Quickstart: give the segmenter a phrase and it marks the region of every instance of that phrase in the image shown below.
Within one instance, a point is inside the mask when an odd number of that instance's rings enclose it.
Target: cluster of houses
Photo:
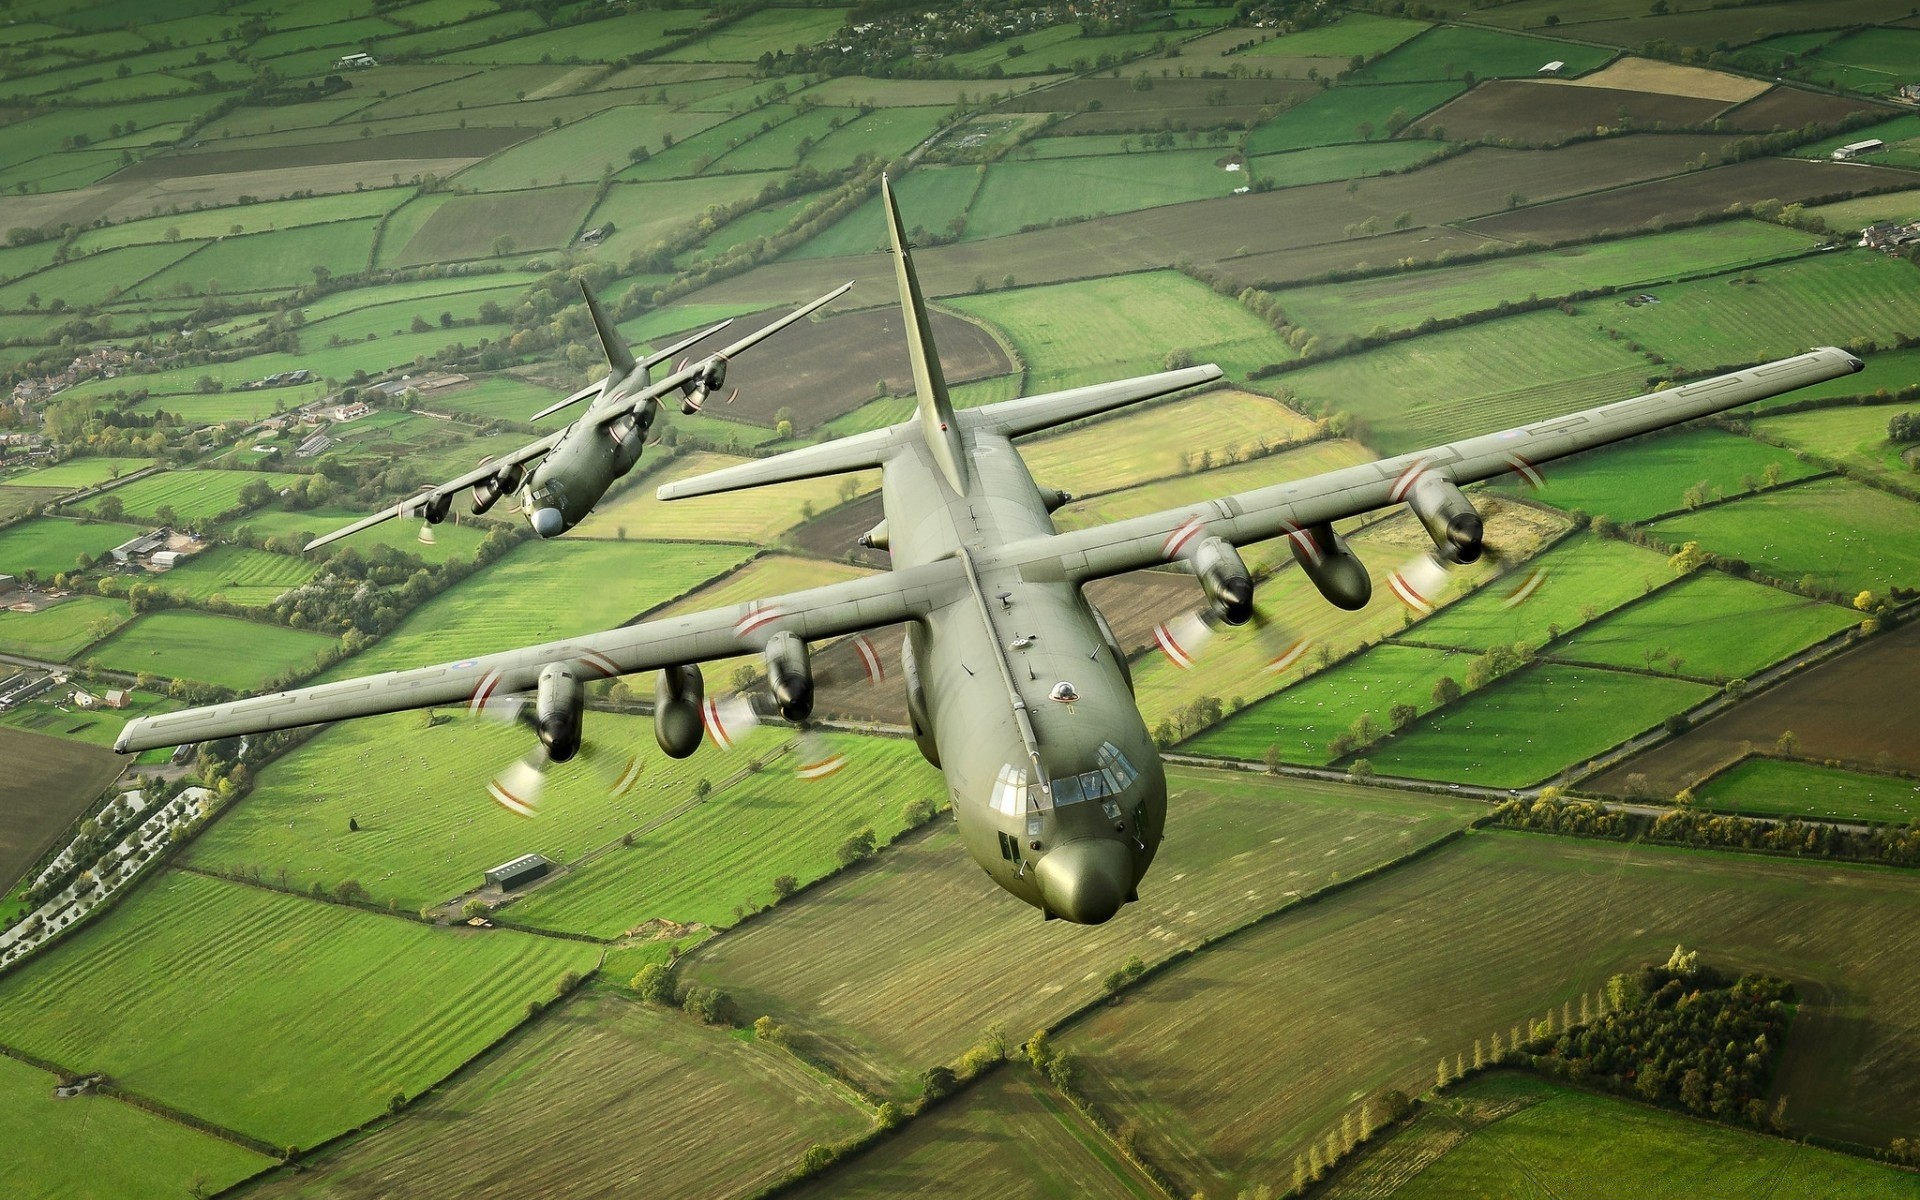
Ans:
[[[91,349],[75,357],[69,365],[60,372],[40,378],[22,380],[14,385],[13,394],[16,404],[28,404],[47,399],[82,381],[97,377],[111,378],[118,374],[120,367],[145,356],[116,346],[104,346]]]
[[[200,537],[191,533],[178,533],[163,527],[150,530],[110,550],[109,554],[115,563],[124,566],[143,566],[156,571],[169,570],[204,547]]]
[[[1877,222],[1863,230],[1859,246],[1866,248],[1878,249],[1890,254],[1899,254],[1905,246],[1920,242],[1920,220],[1903,224],[1892,221]]]

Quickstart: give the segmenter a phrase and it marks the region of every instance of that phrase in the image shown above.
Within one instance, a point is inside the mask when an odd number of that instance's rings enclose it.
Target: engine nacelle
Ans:
[[[1052,513],[1073,500],[1073,494],[1057,488],[1040,488],[1039,493],[1046,511]]]
[[[1193,553],[1193,568],[1216,615],[1227,624],[1234,626],[1243,625],[1252,618],[1254,585],[1249,571],[1233,546],[1219,537],[1208,537]]]
[[[683,413],[691,414],[700,410],[707,398],[724,386],[727,370],[726,359],[716,356],[706,360],[696,375],[682,383],[683,399]]]
[[[1289,533],[1288,538],[1295,558],[1323,596],[1332,604],[1345,610],[1358,610],[1367,604],[1371,596],[1371,579],[1363,563],[1328,523]]]
[[[1471,503],[1454,483],[1429,470],[1421,474],[1408,490],[1405,498],[1409,507],[1420,520],[1444,558],[1451,562],[1464,564],[1478,561],[1483,551],[1484,525],[1482,519]]]
[[[519,464],[509,464],[495,474],[475,484],[472,489],[471,511],[476,515],[483,515],[504,495],[510,494],[519,487],[524,477],[524,470]]]
[[[439,493],[430,497],[425,503],[421,511],[427,523],[436,525],[444,521],[449,513],[453,497],[452,493]]]
[[[926,698],[919,671],[915,644],[918,626],[910,626],[908,636],[903,643],[903,673],[910,726],[915,744],[927,762],[936,769],[940,767],[940,758],[932,724],[926,705]]]
[[[789,631],[773,634],[764,651],[769,689],[782,716],[791,721],[802,721],[812,714],[814,703],[814,681],[811,673],[809,652],[805,642]]]
[[[654,725],[657,743],[668,756],[677,759],[689,757],[700,746],[703,730],[701,709],[704,698],[704,679],[698,667],[690,663],[661,669],[656,675]]]
[[[538,736],[552,762],[565,763],[578,753],[582,740],[585,688],[568,664],[549,664],[540,674],[536,696],[535,723]]]

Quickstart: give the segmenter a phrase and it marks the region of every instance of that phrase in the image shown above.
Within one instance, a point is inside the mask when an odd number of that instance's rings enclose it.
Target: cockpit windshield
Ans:
[[[1063,774],[1051,780],[1051,796],[1042,790],[1038,781],[1028,769],[1006,764],[999,770],[989,805],[995,811],[1011,816],[1119,795],[1139,777],[1139,770],[1112,742],[1103,742],[1095,754],[1096,769],[1081,774]]]

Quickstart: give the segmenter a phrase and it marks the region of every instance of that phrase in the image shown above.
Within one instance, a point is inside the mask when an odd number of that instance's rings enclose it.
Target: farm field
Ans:
[[[1887,438],[1889,418],[1909,410],[1905,404],[1853,406],[1816,409],[1770,417],[1758,423],[1757,428],[1768,436],[1847,465],[1898,487],[1911,487],[1920,483],[1905,454],[1911,445],[1894,443]]]
[[[28,613],[0,610],[0,651],[46,661],[62,662],[131,618],[131,614],[125,601],[81,594],[37,612]]]
[[[1608,975],[1666,958],[1677,940],[1712,961],[1795,979],[1803,999],[1783,1060],[1780,1088],[1793,1094],[1794,1127],[1874,1141],[1904,1124],[1915,1100],[1904,1057],[1874,1035],[1903,1025],[1920,992],[1902,957],[1914,941],[1909,925],[1920,890],[1903,874],[1654,847],[1587,843],[1535,835],[1484,833],[1294,914],[1266,923],[1222,948],[1158,976],[1114,1007],[1098,1009],[1054,1041],[1078,1055],[1094,1102],[1135,1122],[1142,1152],[1171,1173],[1180,1190],[1286,1183],[1295,1153],[1333,1126],[1360,1096],[1390,1086],[1418,1092],[1431,1084],[1435,1058],[1602,986]],[[1237,1014],[1229,1025],[1196,996],[1210,996]],[[1435,895],[1471,898],[1461,903],[1432,905]],[[1349,1047],[1336,1063],[1324,1053],[1329,1045]]]
[[[296,679],[312,671],[320,655],[334,644],[334,638],[322,634],[202,612],[166,610],[144,614],[95,647],[84,660],[87,665],[128,673],[151,673],[161,677],[187,679],[245,692],[260,690],[272,682]]]
[[[1081,496],[1133,486],[1154,479],[1185,473],[1201,451],[1222,464],[1313,434],[1315,424],[1265,396],[1229,389],[1139,408],[1064,432],[1025,441],[1019,450],[1035,480]],[[1169,430],[1179,430],[1178,446],[1169,446]]]
[[[1131,155],[1092,157],[1025,162],[1005,161],[990,167],[967,215],[966,233],[969,238],[991,238],[1056,221],[1067,221],[1227,195],[1248,181],[1244,171],[1227,171],[1216,162],[1221,156],[1217,149],[1155,153],[1148,171]]]
[[[1525,642],[1537,650],[1559,631],[1572,630],[1673,581],[1674,575],[1661,556],[1632,544],[1581,533],[1530,562],[1527,571],[1537,567],[1544,572],[1542,586],[1523,604],[1510,608],[1505,605],[1517,581],[1493,585],[1411,627],[1403,636],[1412,641],[1482,651],[1492,646]]]
[[[265,607],[287,591],[309,582],[322,568],[318,561],[239,546],[222,546],[205,550],[159,576],[154,582],[174,594],[199,601],[223,596],[228,602],[245,607]]]
[[[1873,397],[1878,402],[1884,392],[1889,400],[1902,389],[1920,382],[1920,348],[1882,350],[1863,357],[1864,369],[1852,375],[1839,377],[1795,391],[1756,406],[1755,414],[1765,414],[1773,409],[1798,402],[1835,398]]]
[[[89,253],[121,245],[148,244],[169,241],[168,231],[176,231],[181,239],[219,238],[231,235],[236,224],[246,234],[341,222],[385,215],[414,194],[412,188],[387,188],[249,205],[242,212],[229,208],[185,212],[140,220],[134,220],[82,232],[74,238],[74,250]]]
[[[1606,86],[1565,86],[1558,81],[1520,78],[1487,81],[1425,117],[1426,127],[1442,131],[1455,140],[1492,139],[1511,144],[1552,145],[1598,129],[1650,129],[1704,126],[1728,107],[1724,100],[1671,95]]]
[[[1640,523],[1658,515],[1683,510],[1689,490],[1705,483],[1704,500],[1735,495],[1766,484],[1771,466],[1782,483],[1817,475],[1821,468],[1798,460],[1790,451],[1713,428],[1697,427],[1659,434],[1544,465],[1545,486],[1532,493],[1534,498],[1562,509],[1608,516],[1619,522]],[[1516,491],[1525,485],[1512,475],[1494,483],[1501,490]]]
[[[1457,79],[1470,71],[1479,78],[1534,77],[1546,62],[1563,61],[1566,65],[1561,75],[1576,76],[1598,68],[1614,56],[1611,51],[1559,41],[1457,26],[1437,26],[1404,43],[1380,61],[1372,63],[1351,77],[1354,84],[1375,84]]]
[[[618,182],[610,188],[605,198],[589,214],[584,224],[590,228],[612,221],[617,228],[600,243],[596,258],[623,263],[631,254],[649,251],[676,232],[692,227],[702,210],[713,205],[728,205],[757,197],[768,184],[781,178],[773,171],[699,179],[664,179],[654,182]],[[680,145],[695,145],[693,139]]]
[[[739,548],[701,544],[609,543],[562,538],[549,543],[526,543],[475,576],[425,602],[379,643],[333,668],[330,679],[426,665],[612,628],[727,571],[747,555]]]
[[[1407,732],[1362,753],[1381,775],[1465,783],[1494,788],[1519,788],[1547,781],[1564,767],[1575,766],[1658,724],[1667,715],[1684,710],[1714,694],[1711,687],[1682,680],[1641,676],[1580,667],[1543,664],[1527,667],[1416,723]]]
[[[1556,660],[1654,670],[1706,680],[1744,678],[1826,637],[1857,625],[1862,613],[1704,569],[1639,602],[1619,609],[1549,648]],[[1662,660],[1647,657],[1665,651]]]
[[[0,726],[0,746],[9,768],[0,778],[0,881],[9,889],[76,817],[87,810],[126,765],[124,760],[106,750],[47,735]]]
[[[1371,56],[1384,53],[1429,28],[1424,22],[1360,12],[1346,13],[1336,22],[1261,41],[1247,53],[1252,57],[1325,57],[1348,59],[1355,55]]]
[[[80,709],[68,699],[72,688],[57,688],[0,716],[1,725],[110,750],[127,720],[183,708],[183,702],[152,692],[129,689],[128,705],[119,711],[99,706],[90,710]],[[152,749],[119,761],[140,766],[154,766],[167,762],[172,749]],[[85,687],[96,695],[109,689],[105,684],[93,683]]]
[[[965,216],[982,180],[976,168],[928,166],[918,166],[904,175],[896,186],[896,197],[910,231],[914,227],[937,231],[948,229],[951,221]],[[886,244],[886,223],[877,195],[785,256],[800,259],[822,258],[864,254]]]
[[[290,486],[299,476],[270,472],[188,469],[162,472],[138,479],[105,494],[118,498],[126,514],[152,518],[163,507],[171,508],[181,522],[199,522],[222,514],[238,506],[241,491],[251,482],[265,482],[275,490]],[[77,507],[84,511],[97,512],[106,497],[94,497]]]
[[[486,536],[480,526],[447,522],[434,528],[435,541],[429,544],[418,541],[419,525],[413,521],[394,520],[357,533],[346,544],[365,554],[373,545],[384,545],[434,564],[456,559],[470,559]],[[253,511],[235,519],[224,528],[239,534],[247,531],[264,538],[284,537],[297,538],[303,544],[314,537],[364,517],[369,514],[335,505],[297,511],[268,508]]]
[[[1865,773],[1806,762],[1756,757],[1748,758],[1696,788],[1696,803],[1702,807],[1754,814],[1907,823],[1920,816],[1920,785],[1910,778]]]
[[[829,738],[829,745],[848,758],[848,766],[829,779],[796,785],[792,775],[800,751],[795,748],[689,811],[636,837],[632,847],[623,846],[515,903],[507,912],[514,923],[614,939],[654,918],[721,929],[737,922],[741,907],[774,903],[773,879],[788,874],[804,885],[837,869],[836,849],[859,830],[870,827],[883,844],[904,828],[903,810],[914,799],[944,800],[941,777],[923,762],[910,739],[841,737]],[[737,765],[731,758],[708,757],[704,769],[709,774],[731,773]],[[784,729],[755,740],[758,747],[792,736]]]
[[[214,294],[291,288],[311,283],[320,268],[334,275],[355,275],[369,268],[378,221],[377,217],[219,239],[208,244],[129,290],[132,296],[151,299],[176,294]]]
[[[1383,138],[1389,136],[1388,123],[1403,114],[1410,122],[1466,90],[1464,84],[1453,82],[1420,82],[1331,88],[1255,128],[1247,140],[1247,153],[1254,156],[1335,144],[1370,141],[1376,133]]]
[[[607,539],[624,535],[669,541],[696,539],[767,546],[814,513],[826,511],[842,501],[841,490],[850,480],[859,494],[879,487],[877,470],[663,503],[654,495],[659,485],[730,466],[745,460],[701,450],[677,458],[600,505],[575,531],[575,537]]]
[[[809,1144],[839,1141],[867,1129],[869,1118],[858,1105],[786,1052],[596,988],[546,1015],[492,1059],[391,1126],[330,1153],[300,1174],[283,1174],[254,1192],[262,1197],[370,1195],[397,1186],[421,1200],[473,1196],[512,1178],[534,1178],[564,1194],[618,1193],[644,1178],[648,1196],[681,1200],[735,1194],[770,1182],[791,1168]]]
[[[1911,586],[1920,581],[1920,532],[1914,524],[1920,508],[1909,502],[1840,478],[1817,481],[1670,518],[1649,527],[1658,537],[1676,546],[1693,540],[1716,554],[1744,559],[1758,569],[1792,581],[1811,576],[1815,586],[1849,593],[1865,588],[1884,593],[1892,585]]]
[[[503,931],[454,931],[171,870],[148,881],[114,910],[7,976],[0,988],[0,1040],[51,1061],[110,1073],[122,1086],[276,1145],[309,1145],[382,1112],[395,1091],[415,1095],[523,1020],[526,1001],[549,999],[562,973],[591,969],[598,953],[589,946]]]
[[[666,55],[665,61],[701,63],[753,63],[764,54],[790,51],[796,46],[816,42],[833,34],[846,19],[849,9],[770,9],[752,13]]]
[[[868,569],[836,561],[802,557],[783,553],[773,553],[761,556],[648,614],[650,618],[723,607],[765,597],[848,580],[870,573]],[[717,676],[720,666],[710,663],[708,669]]]
[[[29,300],[36,295],[49,306],[58,299],[70,307],[96,305],[131,288],[136,284],[208,243],[183,241],[175,243],[128,247],[100,252],[29,275],[0,287],[0,308],[22,310],[38,307]]]
[[[1807,1196],[1900,1197],[1912,1194],[1911,1175],[1876,1163],[1553,1083],[1535,1076],[1503,1072],[1467,1084],[1374,1155],[1325,1191],[1330,1200],[1356,1200],[1385,1185],[1398,1200],[1439,1200],[1463,1196],[1525,1194],[1532,1188],[1551,1188],[1554,1195],[1582,1199],[1604,1195],[1687,1196],[1710,1200],[1733,1200],[1766,1192]],[[1446,1147],[1397,1187],[1367,1168],[1377,1162],[1387,1172],[1399,1164],[1400,1146],[1432,1137],[1445,1138]],[[1406,1152],[1424,1157],[1434,1151],[1407,1146]]]
[[[1043,922],[980,875],[961,849],[957,833],[942,822],[860,867],[695,952],[681,976],[726,988],[747,1012],[766,1011],[793,1028],[801,1046],[823,1055],[861,1084],[895,1096],[911,1094],[926,1064],[954,1060],[994,1022],[1012,1031],[1047,1025],[1095,997],[1100,976],[1136,952],[1149,964],[1348,875],[1412,850],[1485,814],[1481,806],[1442,799],[1236,773],[1169,767],[1169,829],[1158,860],[1142,885],[1141,902],[1097,930]],[[998,998],[984,1010],[977,1001],[983,990]],[[889,929],[915,929],[912,940],[890,935]]]
[[[896,1196],[902,1180],[955,1200],[1002,1200],[1010,1196],[1073,1196],[1099,1200],[1152,1200],[1162,1194],[1110,1146],[1109,1139],[1023,1062],[1015,1062],[970,1087],[965,1093],[903,1131],[787,1194],[815,1199]]]
[[[0,528],[0,564],[4,564],[5,573],[23,576],[32,573],[43,581],[50,581],[55,574],[76,569],[80,556],[95,560],[143,531],[135,527],[111,523],[82,521],[57,517],[41,517]]]
[[[113,457],[82,457],[3,478],[7,487],[52,488],[68,491],[91,487],[154,465],[154,460],[147,458]]]
[[[53,1098],[57,1078],[11,1058],[0,1056],[0,1123],[9,1131],[12,1148],[0,1166],[0,1187],[15,1196],[57,1195],[82,1200],[112,1200],[119,1197],[183,1194],[198,1181],[203,1186],[223,1189],[272,1165],[272,1160],[225,1140],[202,1133],[120,1101],[95,1094],[62,1100]]]

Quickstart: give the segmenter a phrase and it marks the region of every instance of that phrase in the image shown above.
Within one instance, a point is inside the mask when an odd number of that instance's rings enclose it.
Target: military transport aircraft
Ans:
[[[581,289],[610,367],[609,375],[533,415],[535,421],[590,397],[595,399],[581,419],[506,456],[490,459],[455,479],[429,487],[391,507],[306,543],[307,551],[397,517],[422,516],[429,527],[444,521],[458,492],[471,487],[471,510],[476,516],[487,512],[501,497],[521,488],[520,506],[534,532],[543,538],[557,537],[587,517],[608,489],[638,462],[661,397],[680,389],[683,413],[694,414],[724,383],[728,361],[775,333],[804,318],[852,288],[851,281],[744,338],[654,383],[650,371],[730,324],[722,321],[638,362],[583,280]],[[534,459],[543,459],[529,474],[526,468]]]
[[[585,681],[656,670],[655,736],[666,754],[682,758],[698,748],[704,715],[717,743],[728,738],[695,664],[745,654],[764,655],[773,698],[787,718],[803,721],[813,705],[808,644],[899,622],[910,623],[904,662],[911,730],[926,760],[943,771],[965,847],[998,885],[1051,917],[1099,925],[1135,896],[1167,826],[1165,775],[1134,699],[1126,660],[1105,621],[1081,594],[1088,580],[1174,561],[1197,574],[1212,612],[1229,625],[1253,618],[1254,580],[1234,547],[1283,535],[1322,593],[1345,608],[1368,602],[1369,578],[1332,523],[1375,509],[1406,504],[1428,530],[1444,562],[1472,561],[1482,549],[1481,520],[1461,486],[1861,369],[1857,358],[1834,347],[1420,452],[1074,532],[1056,533],[1049,515],[1062,496],[1035,483],[1010,439],[1218,379],[1223,372],[1207,365],[955,411],[950,401],[891,185],[882,184],[917,400],[916,419],[662,486],[662,500],[880,467],[885,519],[867,537],[892,553],[892,570],[851,581],[435,666],[381,674],[130,721],[115,746],[121,753],[393,711],[531,693],[538,737],[553,760],[566,761],[580,746]]]

